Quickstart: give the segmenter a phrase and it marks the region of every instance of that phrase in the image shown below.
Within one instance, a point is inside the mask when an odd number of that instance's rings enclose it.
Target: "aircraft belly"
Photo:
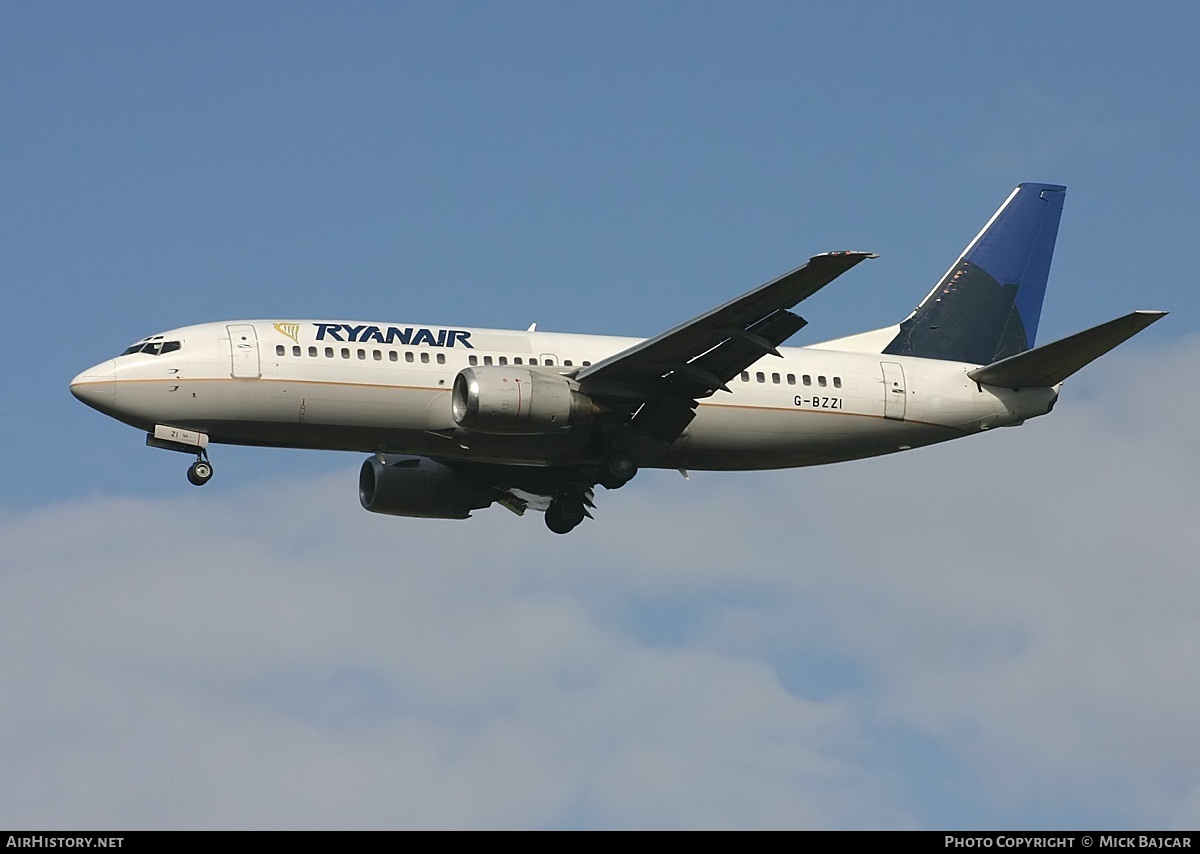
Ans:
[[[439,409],[445,409],[445,420],[449,419],[449,389],[320,382],[280,382],[271,384],[272,411],[269,415],[278,420],[293,421],[298,424],[334,426],[339,425],[372,428],[396,428],[414,430],[438,429],[442,427]]]
[[[453,443],[457,448],[451,457],[442,453],[442,457],[500,464],[525,465],[568,465],[582,462],[591,439],[591,430],[586,425],[581,428],[571,428],[554,434],[522,435],[506,435],[484,434],[461,430],[455,431]]]
[[[344,450],[370,453],[379,452],[420,455],[446,460],[467,460],[484,463],[523,465],[549,465],[577,463],[589,438],[576,430],[552,436],[491,436],[479,434],[462,435],[462,431],[449,435],[418,429],[350,424],[289,423],[258,420],[224,420],[208,418],[189,422],[186,427],[206,432],[215,443],[327,450]]]
[[[748,411],[747,406],[707,405],[689,427],[686,436],[664,458],[653,461],[654,466],[717,470],[767,469],[816,465],[887,453],[940,441],[962,435],[960,431],[938,425],[885,419],[880,415],[806,409],[759,408]]]
[[[244,380],[210,377],[198,379],[119,381],[120,419],[149,432],[157,423],[203,431],[216,443],[405,453],[500,464],[566,465],[585,461],[591,431],[582,428],[538,436],[485,434],[457,429],[451,415],[448,388],[271,378]],[[828,399],[833,409],[792,406],[739,405],[704,403],[686,433],[665,456],[644,461],[650,466],[721,470],[764,469],[814,465],[892,452],[963,435],[961,429],[885,418],[869,399],[848,396]]]
[[[578,462],[591,435],[585,430],[569,430],[549,435],[496,435],[467,432],[457,428],[450,413],[448,389],[377,386],[362,384],[212,378],[174,383],[151,381],[123,383],[120,389],[121,419],[148,432],[158,423],[206,432],[213,443],[414,454],[495,463],[541,465]]]

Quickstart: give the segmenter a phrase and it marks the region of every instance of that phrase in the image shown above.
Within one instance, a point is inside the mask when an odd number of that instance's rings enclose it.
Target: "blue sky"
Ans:
[[[6,303],[0,424],[0,676],[11,689],[0,702],[0,823],[16,826],[357,827],[1194,827],[1200,818],[1197,643],[1195,398],[1185,393],[1200,352],[1196,293],[1186,256],[1200,235],[1196,40],[1200,15],[1193,4],[725,4],[45,4],[0,8],[0,274]],[[217,319],[308,315],[650,336],[832,248],[880,252],[804,305],[800,344],[894,323],[910,310],[1018,181],[1064,182],[1069,191],[1039,337],[1045,342],[1139,307],[1173,314],[1069,382],[1053,417],[951,446],[823,469],[751,475],[645,473],[568,539],[495,507],[462,524],[369,517],[355,502],[356,455],[216,448],[217,478],[201,492],[186,485],[179,456],[144,448],[142,436],[81,406],[66,393],[69,377],[154,330]]]

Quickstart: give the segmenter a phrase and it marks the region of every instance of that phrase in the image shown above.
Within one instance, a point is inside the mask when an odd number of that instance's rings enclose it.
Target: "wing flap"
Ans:
[[[971,371],[968,375],[971,379],[983,384],[1011,388],[1045,388],[1052,387],[1166,315],[1164,311],[1136,311],[1098,326]]]
[[[766,355],[779,355],[777,347],[807,324],[804,319],[787,310],[779,310],[745,330],[738,330],[712,350],[696,358],[691,364],[700,364],[727,382],[747,367]]]

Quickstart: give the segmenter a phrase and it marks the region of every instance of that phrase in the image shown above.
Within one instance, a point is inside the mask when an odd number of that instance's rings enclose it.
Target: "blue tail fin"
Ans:
[[[1065,195],[1065,186],[1033,183],[1019,185],[928,296],[900,326],[900,331],[882,353],[958,361],[985,365],[1030,349],[1034,344]]]

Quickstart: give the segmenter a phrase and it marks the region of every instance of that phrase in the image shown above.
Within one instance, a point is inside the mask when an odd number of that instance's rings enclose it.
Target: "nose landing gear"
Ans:
[[[197,431],[163,425],[156,425],[154,431],[146,435],[146,445],[195,455],[196,459],[187,470],[187,480],[195,486],[203,486],[213,477],[213,467],[209,461],[206,449],[209,441],[207,434]]]

